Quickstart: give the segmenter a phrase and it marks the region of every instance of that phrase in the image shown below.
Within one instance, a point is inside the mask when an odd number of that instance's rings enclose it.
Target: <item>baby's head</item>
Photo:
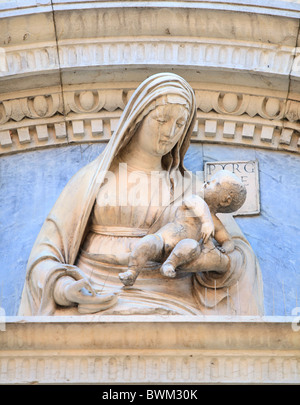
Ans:
[[[229,213],[237,211],[245,202],[247,192],[245,186],[237,176],[230,172],[226,170],[220,170],[212,176],[211,180],[204,185],[204,198],[210,209],[214,212],[225,213]]]

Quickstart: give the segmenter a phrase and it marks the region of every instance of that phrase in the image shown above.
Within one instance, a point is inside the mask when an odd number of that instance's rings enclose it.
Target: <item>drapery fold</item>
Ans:
[[[156,99],[164,95],[176,94],[184,98],[189,106],[190,114],[182,137],[170,152],[162,160],[164,170],[168,170],[175,186],[170,204],[175,204],[187,190],[193,193],[194,179],[185,169],[183,162],[185,154],[188,148],[196,117],[195,97],[191,89],[183,79],[176,75],[168,73],[159,73],[144,81],[133,94],[121,117],[117,128],[102,154],[75,174],[64,188],[45,221],[35,242],[28,261],[25,284],[19,311],[19,315],[56,315],[57,305],[54,300],[54,287],[60,277],[69,276],[78,281],[87,275],[76,264],[81,247],[89,227],[89,221],[97,195],[113,162],[134,135],[132,130],[141,113]],[[190,296],[185,303],[184,298],[153,292],[153,305],[149,304],[151,300],[151,292],[140,289],[135,298],[137,302],[145,301],[150,309],[160,302],[163,311],[163,303],[169,302],[170,312],[176,313],[176,306],[179,314],[187,307],[187,313],[202,313],[203,306],[214,309],[228,297],[228,290],[236,285],[236,278],[240,289],[244,291],[253,289],[253,298],[250,310],[251,314],[262,311],[262,294],[259,267],[254,254],[239,230],[233,226],[234,220],[228,232],[237,238],[237,249],[230,258],[231,266],[222,283],[215,289],[218,278],[213,278],[213,273],[208,276],[203,273],[189,276],[185,280],[188,286],[186,291],[195,297],[195,302],[192,306]],[[164,210],[147,231],[153,233],[166,223]],[[180,183],[184,174],[186,179],[184,188],[175,188]],[[207,292],[214,294],[213,298],[207,296]],[[208,283],[212,276],[213,287]],[[183,284],[182,292],[186,288]]]
[[[190,114],[180,144],[180,148],[174,147],[170,154],[170,171],[178,171],[184,172],[183,159],[189,144],[196,117],[195,94],[183,78],[171,73],[159,73],[145,80],[134,92],[124,110],[117,127],[104,151],[99,157],[76,173],[68,183],[59,197],[44,223],[31,252],[27,266],[25,285],[23,291],[19,314],[37,314],[47,307],[47,312],[52,313],[54,304],[41,306],[51,294],[55,281],[59,277],[65,274],[70,266],[74,265],[82,242],[97,194],[113,161],[124,146],[128,143],[130,136],[135,135],[129,130],[135,125],[135,121],[148,105],[160,96],[174,94],[184,98],[189,106]]]

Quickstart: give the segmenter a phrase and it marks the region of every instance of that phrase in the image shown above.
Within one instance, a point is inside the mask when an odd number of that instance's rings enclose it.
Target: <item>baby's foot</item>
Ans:
[[[129,270],[128,271],[120,273],[119,272],[119,277],[122,282],[125,286],[132,286],[134,284],[136,277],[135,273],[133,271]]]
[[[176,276],[176,272],[174,266],[172,264],[168,263],[167,264],[163,264],[161,268],[161,274],[165,276],[170,278],[174,278]]]

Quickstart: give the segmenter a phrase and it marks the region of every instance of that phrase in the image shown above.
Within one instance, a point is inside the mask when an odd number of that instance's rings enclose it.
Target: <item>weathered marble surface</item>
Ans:
[[[151,383],[186,384],[214,384],[226,383],[259,384],[300,384],[299,336],[291,327],[292,317],[212,317],[176,316],[168,319],[164,316],[88,316],[79,317],[7,317],[6,333],[0,333],[0,383],[5,384],[123,384],[130,383],[147,384]],[[200,386],[197,394],[199,400],[201,391]]]
[[[299,305],[300,290],[299,259],[299,203],[300,198],[299,177],[300,173],[299,156],[286,153],[207,144],[190,145],[186,158],[186,167],[193,171],[202,170],[204,161],[224,160],[255,159],[259,160],[261,200],[261,215],[235,218],[254,250],[260,262],[264,284],[265,315],[290,315],[293,308]],[[67,181],[81,167],[96,157],[103,148],[103,144],[92,145],[80,145],[30,152],[2,157],[0,161],[1,188],[0,193],[1,218],[0,271],[0,306],[4,308],[7,315],[16,315],[24,282],[26,264],[30,251],[43,222]],[[43,162],[44,171],[40,169]]]
[[[284,153],[274,153],[262,150],[212,145],[203,145],[202,152],[200,147],[192,145],[189,150],[186,158],[188,169],[196,170],[198,159],[204,161],[246,159],[257,159],[259,163],[261,208],[261,212],[258,216],[237,217],[236,220],[256,253],[261,266],[264,285],[265,308],[266,314],[272,315],[277,314],[290,315],[292,308],[299,306],[300,284],[299,266],[300,262],[298,241],[300,233],[299,222],[300,211],[298,202],[300,197],[299,179],[300,173],[300,160],[298,156]]]
[[[106,82],[122,76],[126,82],[133,79],[140,81],[145,69],[156,69],[168,65],[186,70],[193,70],[195,76],[207,82],[210,75],[215,83],[225,82],[235,85],[249,85],[254,87],[280,89],[287,92],[289,87],[289,78],[297,44],[299,5],[278,1],[272,6],[263,2],[242,1],[233,3],[211,1],[205,2],[139,1],[117,2],[99,1],[44,1],[40,2],[19,0],[1,4],[0,9],[2,46],[7,54],[7,68],[3,69],[0,88],[4,92],[25,89],[47,85],[59,85],[61,78],[64,86],[71,84],[102,81]],[[299,73],[295,72],[296,80]]]
[[[91,147],[85,145],[67,148],[60,148],[15,155],[0,160],[1,190],[0,202],[1,210],[1,256],[0,285],[2,292],[1,306],[5,308],[7,314],[17,314],[22,289],[24,284],[26,264],[34,242],[47,214],[55,202],[66,183],[86,162],[90,161],[100,153],[105,145],[98,144]],[[40,170],[43,161],[45,170]]]

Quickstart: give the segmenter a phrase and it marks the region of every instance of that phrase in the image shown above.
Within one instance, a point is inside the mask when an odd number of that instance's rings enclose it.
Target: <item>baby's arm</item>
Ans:
[[[214,223],[215,229],[215,233],[214,237],[215,239],[221,246],[220,250],[224,253],[229,253],[233,251],[235,246],[234,242],[230,235],[226,230],[224,226],[220,220],[214,215],[212,216]]]
[[[210,237],[214,235],[214,222],[209,208],[207,204],[200,196],[196,195],[191,195],[184,200],[184,205],[191,211],[192,215],[199,218],[201,222],[201,233],[200,235],[204,243],[207,243]]]

